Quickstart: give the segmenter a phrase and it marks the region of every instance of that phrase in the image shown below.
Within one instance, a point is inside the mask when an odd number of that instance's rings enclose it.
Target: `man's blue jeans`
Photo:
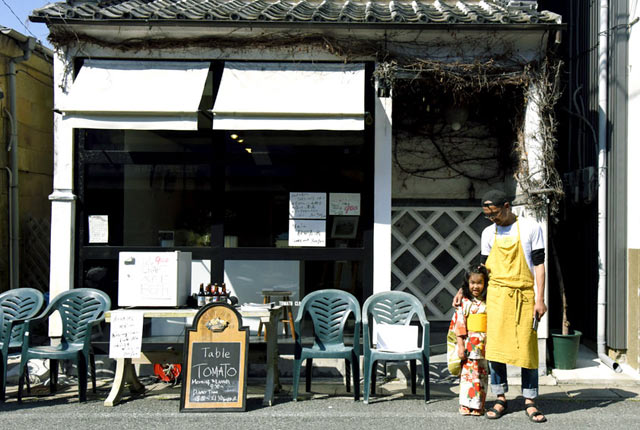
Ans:
[[[491,390],[495,395],[503,395],[508,392],[507,371],[506,364],[497,362],[489,361],[490,372]],[[533,369],[521,368],[522,395],[527,399],[533,399],[537,397],[538,391],[538,369]]]

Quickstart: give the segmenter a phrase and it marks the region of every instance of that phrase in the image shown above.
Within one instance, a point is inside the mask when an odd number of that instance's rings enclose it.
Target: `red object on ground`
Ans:
[[[175,382],[179,376],[181,372],[181,364],[164,364],[155,363],[154,366],[154,372],[157,377],[161,380],[165,382]]]

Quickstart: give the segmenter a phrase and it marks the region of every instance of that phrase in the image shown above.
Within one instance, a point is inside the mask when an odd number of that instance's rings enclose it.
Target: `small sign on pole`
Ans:
[[[248,327],[242,327],[242,316],[232,307],[223,303],[213,303],[202,308],[195,316],[192,326],[185,334],[185,353],[183,369],[183,379],[180,408],[180,412],[226,411],[244,411],[246,407],[246,390],[249,336]]]

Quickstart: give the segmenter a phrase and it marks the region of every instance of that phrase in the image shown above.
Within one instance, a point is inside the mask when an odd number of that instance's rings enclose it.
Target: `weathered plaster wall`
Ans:
[[[460,144],[467,148],[461,148],[465,158],[469,159],[489,157],[495,158],[480,162],[470,162],[463,169],[464,173],[474,176],[480,176],[490,171],[500,176],[490,181],[473,180],[460,175],[449,169],[445,168],[425,174],[430,175],[439,179],[431,179],[408,174],[402,171],[394,159],[393,167],[392,198],[398,199],[479,200],[484,192],[494,187],[502,189],[514,190],[515,186],[512,173],[499,174],[497,143],[495,139],[487,139],[478,136],[487,136],[488,132],[482,124],[473,124],[469,123],[462,126],[471,129],[467,136],[460,139]],[[394,137],[394,145],[422,148],[425,154],[421,162],[425,168],[442,164],[436,151],[427,137],[405,132],[397,132]],[[416,158],[412,153],[407,156]]]
[[[17,99],[19,186],[21,262],[25,253],[24,235],[28,217],[50,220],[50,206],[47,197],[52,187],[53,167],[53,123],[52,119],[53,99],[53,69],[51,60],[36,51],[27,62],[17,63],[16,85]],[[8,77],[9,59],[24,55],[16,40],[8,35],[0,34],[0,87],[4,93],[4,98],[0,102],[0,167],[4,169],[0,174],[0,291],[7,290],[9,281],[8,184],[8,175],[4,166],[9,167],[9,154],[6,149],[9,143],[10,133],[10,120],[4,109],[9,109],[9,90]]]

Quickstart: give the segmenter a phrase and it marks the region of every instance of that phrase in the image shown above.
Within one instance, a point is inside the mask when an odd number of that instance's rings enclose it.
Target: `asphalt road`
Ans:
[[[528,421],[522,409],[522,397],[509,401],[509,412],[499,420],[488,420],[483,417],[463,417],[457,414],[457,398],[450,396],[438,396],[426,404],[417,396],[398,394],[374,398],[367,406],[344,394],[308,397],[293,403],[287,395],[280,396],[273,407],[263,407],[259,396],[253,395],[248,399],[246,412],[179,413],[179,391],[127,400],[113,408],[104,407],[102,402],[106,395],[105,391],[92,396],[87,403],[79,404],[73,395],[50,397],[33,397],[20,404],[11,398],[0,407],[0,428],[5,429],[190,429],[280,429],[284,430],[407,429],[459,429],[469,426],[493,429],[551,428],[558,429],[607,428],[616,429],[640,429],[640,399],[632,393],[625,395],[624,389],[618,392],[622,395],[599,399],[595,389],[591,397],[586,386],[577,397],[572,398],[565,395],[544,394],[537,403],[550,420],[542,426]]]

